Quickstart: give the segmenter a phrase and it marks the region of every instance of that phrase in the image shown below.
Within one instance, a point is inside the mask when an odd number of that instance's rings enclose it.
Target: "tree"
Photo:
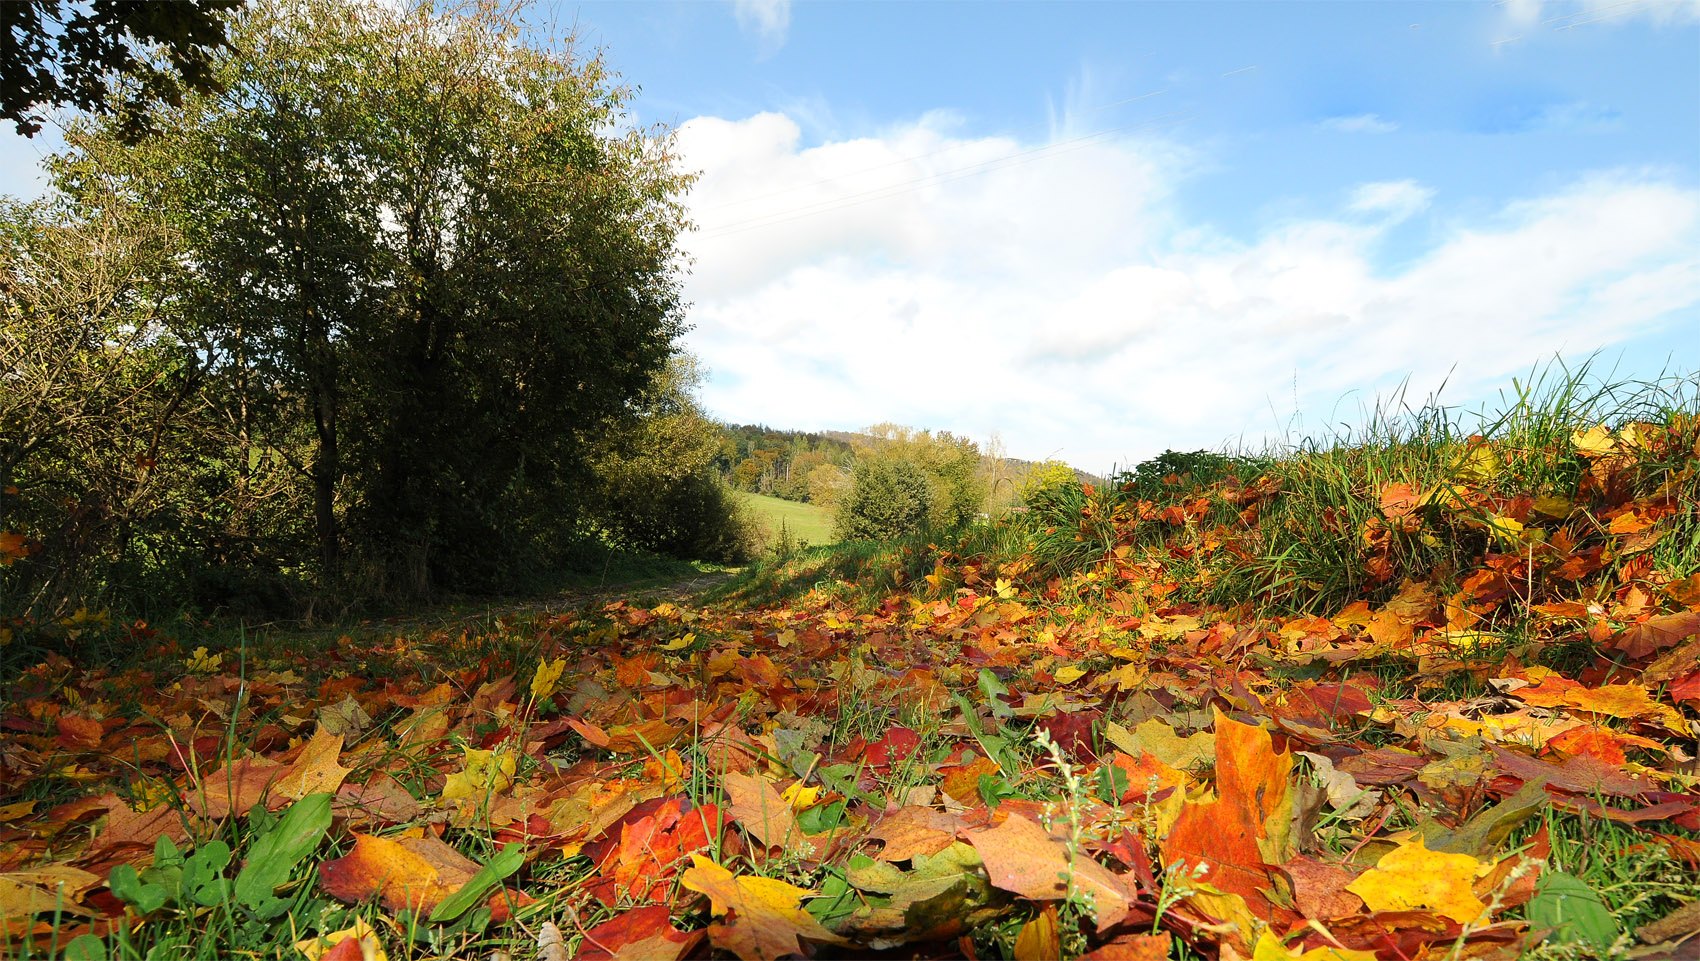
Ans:
[[[839,497],[835,510],[835,530],[842,540],[889,539],[919,532],[927,528],[933,493],[931,479],[919,466],[910,461],[892,458],[868,458],[858,461],[848,490]]]
[[[45,120],[38,108],[71,106],[89,112],[111,112],[113,84],[122,81],[131,87],[118,112],[123,129],[132,135],[146,128],[148,108],[163,104],[180,105],[186,91],[207,93],[214,89],[213,58],[227,43],[225,19],[243,0],[172,0],[168,2],[109,0],[65,4],[62,0],[8,0],[0,5],[0,120],[10,120],[19,134],[33,137]]]
[[[921,470],[928,480],[930,490],[928,524],[937,530],[950,530],[971,521],[978,513],[986,496],[986,486],[980,472],[980,451],[972,440],[945,431],[936,433],[885,423],[868,428],[863,436],[867,438],[858,451],[858,460],[879,459],[907,461]]]
[[[189,97],[145,144],[127,144],[111,122],[72,132],[59,180],[71,191],[101,178],[115,178],[137,203],[167,213],[184,238],[180,325],[204,345],[257,429],[290,435],[306,425],[311,454],[294,465],[313,485],[320,575],[336,577],[347,551],[396,593],[418,595],[438,584],[472,587],[496,584],[504,572],[535,567],[577,530],[593,479],[587,451],[594,433],[650,385],[680,331],[676,237],[686,224],[678,199],[690,178],[677,172],[666,132],[622,128],[627,97],[598,58],[579,57],[569,38],[537,42],[521,32],[515,8],[484,5],[462,15],[310,0],[252,7],[237,20],[232,55],[217,64],[218,93]]]
[[[681,353],[657,376],[648,390],[601,433],[593,457],[598,484],[591,516],[613,545],[675,556],[732,563],[743,561],[753,554],[757,530],[713,465],[722,441],[719,426],[707,417],[693,395],[702,378],[693,357]]]

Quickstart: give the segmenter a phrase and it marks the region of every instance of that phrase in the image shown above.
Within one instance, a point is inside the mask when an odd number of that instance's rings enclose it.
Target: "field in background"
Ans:
[[[778,536],[782,523],[793,538],[799,538],[814,546],[836,542],[831,512],[815,505],[758,494],[740,492],[738,496],[756,513],[770,541]]]

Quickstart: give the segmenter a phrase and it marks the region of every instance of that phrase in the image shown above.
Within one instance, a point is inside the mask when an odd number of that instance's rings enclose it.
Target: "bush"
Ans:
[[[836,534],[843,540],[891,539],[926,529],[933,503],[931,479],[922,468],[906,460],[871,458],[857,463],[849,489],[839,499],[835,513]]]
[[[607,425],[592,457],[597,483],[590,513],[595,527],[615,546],[671,556],[729,563],[739,562],[754,555],[760,527],[712,465],[718,447],[718,428],[703,412],[692,394],[702,378],[692,357],[680,354],[662,371],[626,416]]]

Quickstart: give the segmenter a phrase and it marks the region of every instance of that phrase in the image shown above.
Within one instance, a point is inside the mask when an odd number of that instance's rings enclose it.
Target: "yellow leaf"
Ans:
[[[662,650],[674,651],[681,650],[687,647],[696,640],[696,636],[693,631],[660,646]]]
[[[209,654],[205,645],[196,648],[192,655],[185,662],[187,670],[192,673],[203,674],[209,674],[218,670],[222,662],[222,654]]]
[[[1493,448],[1482,442],[1470,447],[1456,458],[1451,465],[1452,472],[1458,479],[1471,483],[1480,483],[1493,479],[1500,471],[1501,466],[1499,457]]]
[[[1571,439],[1578,452],[1585,456],[1594,458],[1606,456],[1615,450],[1617,443],[1610,430],[1602,425],[1597,425],[1587,430],[1573,432]]]
[[[1491,515],[1488,520],[1489,527],[1493,537],[1501,546],[1514,548],[1521,542],[1524,530],[1524,525],[1513,518],[1495,515]]]
[[[320,936],[297,941],[294,946],[310,961],[317,961],[323,955],[349,938],[356,939],[361,949],[363,961],[387,961],[387,957],[375,930],[364,918],[357,917],[351,927]]]
[[[19,819],[32,813],[38,802],[34,800],[30,800],[0,806],[0,821],[10,821]]]
[[[444,801],[470,797],[487,792],[496,793],[505,790],[511,783],[517,767],[517,759],[511,752],[473,749],[469,747],[464,749],[466,756],[465,770],[447,776],[441,796]]]
[[[566,667],[566,661],[563,656],[550,661],[541,661],[531,683],[531,696],[534,701],[541,701],[553,694]]]
[[[1473,882],[1486,865],[1469,855],[1429,851],[1420,839],[1401,843],[1399,847],[1382,857],[1376,866],[1346,886],[1347,890],[1359,896],[1372,911],[1432,911],[1462,925],[1479,921],[1488,908],[1474,893]]]
[[[1302,952],[1298,949],[1287,947],[1266,927],[1262,932],[1253,950],[1252,961],[1376,961],[1376,952],[1330,947],[1322,947]]]
[[[1014,958],[1018,961],[1046,961],[1062,957],[1057,912],[1054,905],[1048,905],[1044,911],[1024,925],[1018,934],[1013,947]]]
[[[787,629],[778,633],[776,640],[779,647],[783,648],[787,648],[796,642],[796,632],[792,629]]]
[[[1084,676],[1086,672],[1076,667],[1071,666],[1067,666],[1059,669],[1055,674],[1056,682],[1061,685],[1071,684]]]
[[[1001,599],[1009,599],[1015,597],[1019,591],[1012,585],[1011,581],[1005,578],[997,578],[994,585],[994,589],[997,597]]]
[[[787,788],[781,795],[782,800],[789,804],[794,810],[801,812],[817,803],[821,791],[821,787],[805,787],[800,781]]]
[[[1542,494],[1533,500],[1533,509],[1544,516],[1555,519],[1565,519],[1570,515],[1573,505],[1569,499],[1559,495],[1551,494]]]
[[[714,945],[739,957],[772,961],[783,956],[801,953],[799,938],[828,943],[842,943],[844,939],[827,930],[801,906],[802,898],[815,893],[776,879],[747,876],[734,877],[730,871],[703,855],[692,854],[693,865],[679,879],[684,888],[710,896],[712,914],[718,918],[734,910],[735,918],[729,923],[710,925],[710,939]]]

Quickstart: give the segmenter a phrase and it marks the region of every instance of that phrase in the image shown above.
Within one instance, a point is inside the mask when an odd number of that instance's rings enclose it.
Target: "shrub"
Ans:
[[[868,458],[857,463],[849,489],[839,499],[835,515],[836,532],[842,540],[888,539],[914,533],[925,528],[933,505],[932,483],[926,471],[910,461],[884,458]]]

